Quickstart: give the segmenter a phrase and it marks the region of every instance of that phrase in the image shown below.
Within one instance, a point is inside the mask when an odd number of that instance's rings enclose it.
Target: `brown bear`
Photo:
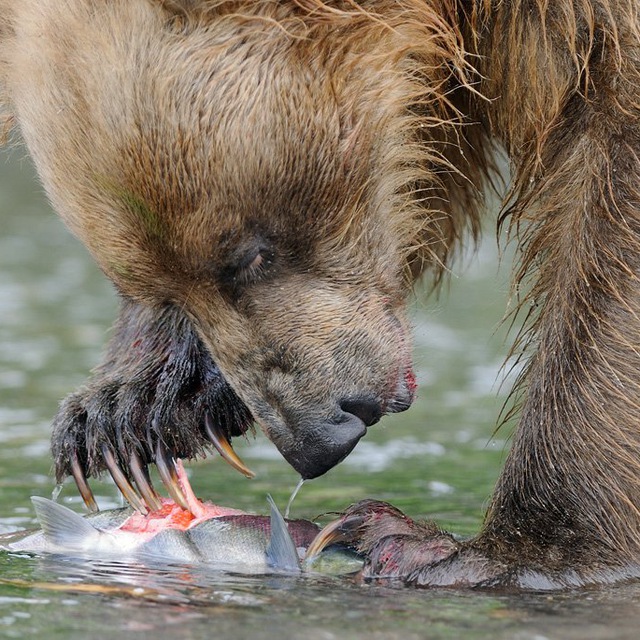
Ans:
[[[87,503],[93,504],[86,478],[107,468],[130,501],[143,511],[154,498],[145,467],[154,461],[175,492],[173,459],[198,455],[214,444],[243,471],[228,442],[255,421],[302,477],[316,477],[339,463],[382,415],[410,407],[414,390],[405,302],[417,278],[429,272],[437,284],[458,241],[478,232],[485,193],[490,189],[497,148],[507,152],[512,176],[503,211],[522,247],[515,281],[526,319],[519,347],[530,351],[529,363],[517,386],[521,414],[511,450],[479,536],[460,542],[431,524],[415,524],[387,504],[368,502],[354,506],[325,537],[348,536],[370,555],[364,575],[399,578],[418,585],[499,585],[553,587],[611,581],[640,575],[640,432],[636,410],[640,401],[640,9],[634,0],[175,0],[0,0],[0,79],[7,120],[18,125],[56,210],[86,246],[123,297],[122,312],[104,361],[86,386],[65,400],[54,423],[53,448],[58,478],[72,473]]]

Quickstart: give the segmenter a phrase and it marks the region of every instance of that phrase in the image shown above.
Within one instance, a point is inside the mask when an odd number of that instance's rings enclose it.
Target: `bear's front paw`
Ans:
[[[68,396],[61,405],[53,424],[52,449],[57,480],[72,474],[87,506],[95,511],[96,505],[86,479],[107,470],[132,506],[143,513],[160,505],[149,479],[147,465],[154,462],[173,499],[188,508],[188,489],[179,478],[178,459],[204,456],[213,446],[232,464],[245,475],[252,475],[234,453],[229,443],[231,437],[243,434],[251,427],[252,415],[225,380],[183,313],[174,307],[147,308],[125,300],[103,363],[84,387]]]
[[[443,531],[432,522],[415,522],[388,503],[371,500],[364,500],[349,507],[339,519],[326,526],[318,535],[307,551],[308,559],[317,554],[330,544],[337,542],[347,543],[364,556],[365,562],[361,573],[363,578],[388,578],[409,581],[414,573],[428,566],[432,566],[444,561],[457,553],[461,545],[451,535]]]

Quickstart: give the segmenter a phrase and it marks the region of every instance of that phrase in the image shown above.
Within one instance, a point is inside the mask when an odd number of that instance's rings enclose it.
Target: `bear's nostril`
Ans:
[[[382,406],[379,402],[368,398],[349,398],[340,402],[340,407],[344,412],[355,416],[361,420],[368,427],[378,422],[383,414]]]

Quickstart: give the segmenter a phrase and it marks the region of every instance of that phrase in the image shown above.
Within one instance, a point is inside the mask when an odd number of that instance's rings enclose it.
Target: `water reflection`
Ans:
[[[37,630],[38,621],[47,620],[54,637],[111,637],[118,632],[150,634],[160,638],[249,638],[340,638],[509,638],[529,640],[548,638],[636,638],[640,591],[636,585],[598,591],[556,594],[519,594],[453,591],[420,591],[376,585],[361,585],[352,580],[321,577],[241,576],[213,572],[187,566],[143,567],[51,557],[34,559],[0,558],[0,568],[6,596],[0,597],[0,629],[11,630]],[[9,586],[17,564],[22,564],[21,576],[28,575],[29,587]],[[7,579],[7,564],[12,565]]]

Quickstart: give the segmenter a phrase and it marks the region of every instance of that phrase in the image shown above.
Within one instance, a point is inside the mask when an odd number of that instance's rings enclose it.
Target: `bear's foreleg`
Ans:
[[[183,312],[175,306],[149,307],[124,299],[104,359],[86,385],[64,399],[54,420],[52,444],[56,476],[59,481],[72,474],[90,509],[95,507],[86,478],[108,470],[133,506],[144,507],[139,501],[153,502],[153,492],[146,481],[148,463],[156,463],[172,491],[176,491],[174,460],[202,456],[215,444],[246,432],[252,424],[251,414],[225,380]]]

